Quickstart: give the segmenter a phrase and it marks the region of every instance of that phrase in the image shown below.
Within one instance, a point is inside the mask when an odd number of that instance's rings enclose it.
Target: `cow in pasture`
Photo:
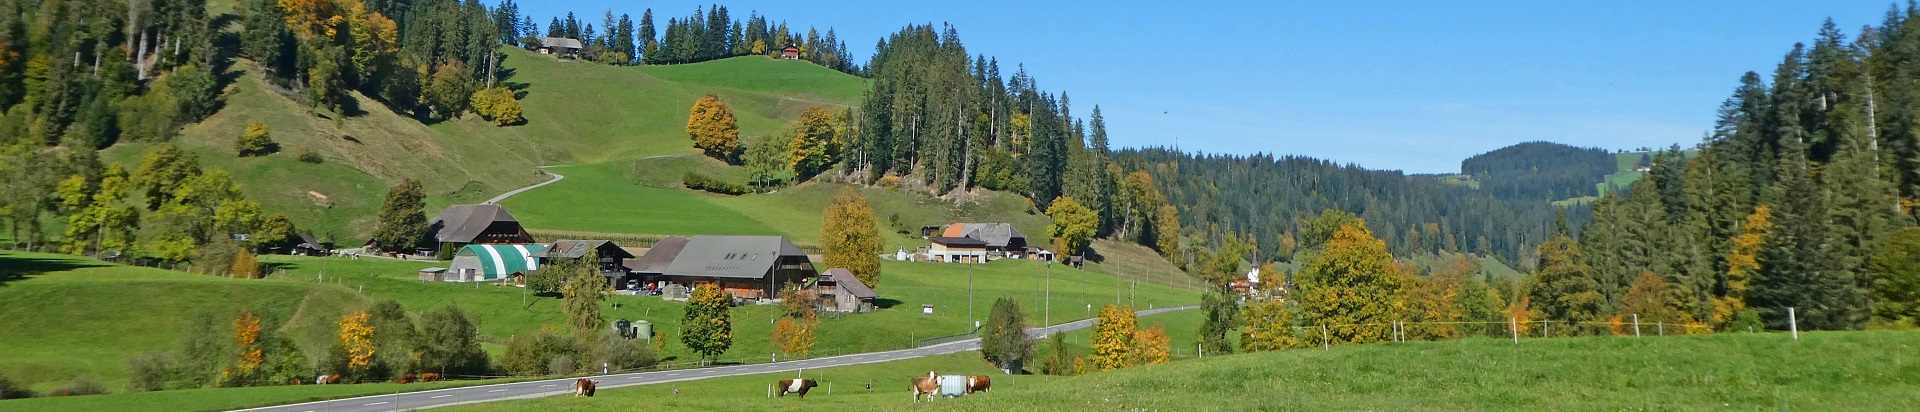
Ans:
[[[594,395],[598,382],[582,378],[575,381],[575,385],[574,393],[576,397],[582,397],[580,396],[591,397]]]
[[[401,375],[396,383],[402,384],[406,384],[414,382],[417,380],[416,375],[411,373],[407,373]]]
[[[431,382],[440,380],[440,376],[438,373],[429,372],[420,374],[418,382]]]
[[[783,379],[778,381],[779,389],[778,395],[782,397],[787,394],[792,393],[802,398],[807,394],[810,389],[818,386],[817,381],[809,379]]]
[[[971,375],[967,377],[967,384],[966,393],[970,394],[977,392],[983,392],[990,388],[991,385],[989,376],[983,375]]]
[[[322,385],[329,384],[336,384],[340,382],[342,378],[342,376],[338,374],[332,374],[330,375],[321,375],[316,378],[316,384]]]
[[[924,377],[918,377],[912,378],[912,389],[915,403],[919,403],[921,395],[926,395],[929,402],[939,396],[939,386],[937,376],[933,371],[929,371],[928,375]]]

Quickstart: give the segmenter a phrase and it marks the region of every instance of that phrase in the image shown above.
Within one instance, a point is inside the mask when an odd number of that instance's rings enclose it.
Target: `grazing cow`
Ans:
[[[416,381],[416,375],[411,373],[407,373],[400,376],[397,383],[402,384],[406,384],[411,383]]]
[[[818,386],[817,381],[809,379],[783,379],[778,381],[780,389],[779,396],[783,396],[789,393],[794,393],[803,399],[810,389]]]
[[[583,396],[588,397],[592,397],[596,391],[597,381],[587,380],[589,379],[577,379],[575,383],[575,396],[579,397]]]
[[[422,373],[419,378],[418,382],[431,382],[440,380],[440,376],[438,373],[429,372],[425,373]]]
[[[316,378],[316,384],[324,385],[327,384],[336,384],[340,382],[342,378],[342,376],[338,374],[332,374],[330,375],[321,375]]]
[[[990,388],[991,385],[989,376],[983,375],[971,375],[967,377],[967,386],[966,393],[970,394],[977,392],[983,392]]]
[[[937,376],[933,371],[929,371],[928,375],[924,377],[916,377],[911,380],[915,404],[919,402],[922,394],[927,395],[928,401],[930,402],[939,396],[939,386]]]

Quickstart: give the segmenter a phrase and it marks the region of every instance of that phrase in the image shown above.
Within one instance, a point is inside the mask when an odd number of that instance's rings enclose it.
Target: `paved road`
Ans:
[[[429,408],[462,404],[571,394],[573,378],[455,388],[343,399],[252,409],[246,411],[303,412],[337,411],[342,412],[378,412]],[[776,363],[593,376],[601,389],[696,380],[720,377],[781,372],[891,361],[979,350],[980,339],[966,340],[912,349],[845,355]],[[1089,319],[1056,325],[1050,328],[1032,328],[1026,331],[1037,339],[1053,333],[1088,328],[1093,322]],[[1195,308],[1195,306],[1143,310],[1136,312],[1142,316]]]
[[[537,188],[557,182],[565,178],[564,176],[545,170],[555,166],[538,166],[542,171],[552,176],[550,180],[543,182],[520,188],[504,193],[485,202],[482,204],[497,204],[512,196]],[[679,154],[660,155],[644,157],[636,160],[643,160],[659,158],[678,157],[689,155],[688,153],[681,153]]]

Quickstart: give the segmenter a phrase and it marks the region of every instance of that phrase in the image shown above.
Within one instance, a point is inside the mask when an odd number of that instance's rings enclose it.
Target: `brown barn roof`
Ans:
[[[634,256],[607,240],[557,240],[538,256],[540,257],[578,259],[584,256],[588,250],[596,249],[607,250],[613,250],[619,252],[613,256],[602,256],[602,258],[613,257],[624,259],[630,259]],[[604,247],[609,245],[613,247]]]
[[[689,239],[685,237],[669,237],[659,241],[646,252],[645,256],[637,260],[630,260],[626,264],[629,269],[636,272],[651,273],[664,273],[668,267],[675,259],[686,245]]]
[[[857,298],[875,298],[877,295],[868,287],[861,282],[845,268],[832,268],[821,274],[824,279],[837,283],[838,287]]]
[[[983,248],[987,246],[987,243],[980,240],[968,237],[943,237],[930,238],[933,243],[954,247],[972,247]]]
[[[437,228],[434,238],[437,242],[459,243],[471,243],[495,222],[513,222],[517,224],[517,219],[501,206],[492,204],[481,204],[477,205],[450,205],[430,221],[432,228]]]

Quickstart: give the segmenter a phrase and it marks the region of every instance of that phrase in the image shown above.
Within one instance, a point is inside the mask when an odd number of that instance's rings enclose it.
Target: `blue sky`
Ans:
[[[738,19],[753,10],[798,27],[833,27],[861,62],[870,54],[875,41],[909,23],[953,23],[970,53],[998,57],[1006,73],[1022,63],[1045,90],[1069,92],[1078,117],[1101,105],[1115,146],[1176,146],[1189,152],[1297,154],[1413,173],[1454,173],[1463,158],[1523,141],[1543,140],[1612,149],[1696,143],[1711,124],[1713,112],[1747,70],[1769,73],[1793,43],[1810,41],[1825,18],[1832,17],[1849,37],[1884,17],[1889,1],[1824,0],[1820,1],[1648,1],[1599,2],[1517,1],[1435,2],[1263,2],[1124,1],[1104,2],[991,1],[725,2]],[[638,16],[650,6],[659,25],[711,2],[629,2],[578,0],[524,2],[521,9],[541,24],[570,10],[596,26],[606,10]]]

